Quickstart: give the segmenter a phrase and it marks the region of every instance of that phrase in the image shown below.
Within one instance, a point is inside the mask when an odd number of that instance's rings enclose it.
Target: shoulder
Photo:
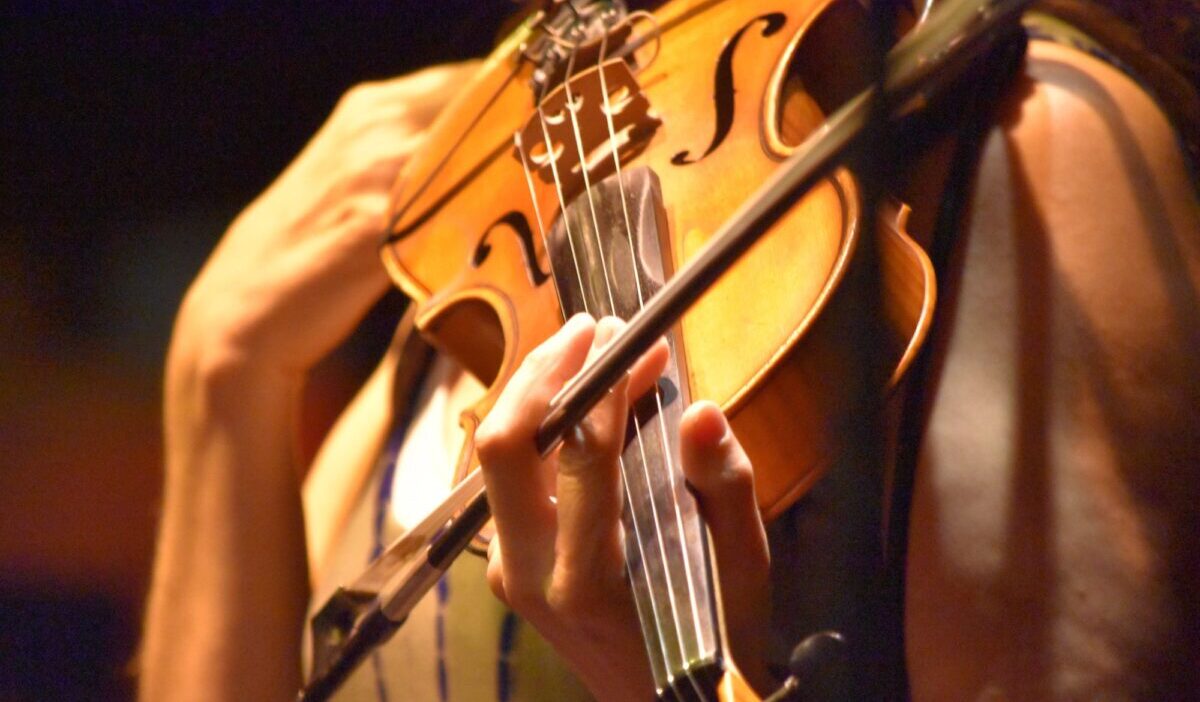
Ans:
[[[1106,61],[1071,47],[1038,40],[1032,42],[1024,69],[1001,103],[983,143],[967,214],[957,238],[933,343],[935,361],[913,500],[908,561],[907,640],[913,694],[916,699],[971,699],[989,695],[1017,699],[1121,697],[1168,698],[1194,691],[1194,607],[1186,595],[1200,580],[1189,557],[1200,545],[1194,526],[1200,516],[1200,446],[1191,437],[1200,419],[1200,363],[1193,352],[1200,342],[1200,209],[1175,132],[1155,100],[1135,81]]]
[[[1059,43],[1037,39],[1031,41],[1024,71],[1001,105],[994,134],[1003,136],[1014,150],[1021,152],[1031,160],[1039,154],[1055,157],[1057,169],[1047,174],[1064,183],[1094,183],[1098,177],[1144,176],[1152,168],[1157,181],[1181,197],[1196,196],[1189,183],[1180,139],[1163,110],[1146,89],[1126,73],[1096,55]],[[1101,172],[1085,170],[1090,165],[1103,165]],[[1039,182],[1040,186],[1053,187],[1055,182]]]

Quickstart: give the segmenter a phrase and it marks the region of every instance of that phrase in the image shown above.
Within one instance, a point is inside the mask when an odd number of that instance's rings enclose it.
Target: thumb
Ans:
[[[756,680],[764,670],[770,610],[770,560],[767,539],[755,497],[753,472],[749,460],[719,407],[709,401],[693,403],[684,413],[680,429],[682,467],[709,527],[716,563],[729,642],[739,666],[749,679]]]

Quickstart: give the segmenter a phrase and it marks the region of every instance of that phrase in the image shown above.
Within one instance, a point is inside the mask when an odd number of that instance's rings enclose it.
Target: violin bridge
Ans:
[[[520,131],[519,143],[527,144],[531,171],[546,185],[553,185],[557,179],[565,200],[571,201],[585,190],[585,181],[597,182],[616,172],[617,159],[623,163],[629,162],[642,152],[662,121],[651,111],[650,104],[628,64],[623,59],[614,59],[578,72],[545,96]],[[514,155],[520,160],[521,154],[514,148]]]

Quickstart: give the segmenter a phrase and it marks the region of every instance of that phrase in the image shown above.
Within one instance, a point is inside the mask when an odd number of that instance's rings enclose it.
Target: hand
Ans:
[[[580,314],[526,358],[477,432],[477,446],[497,530],[489,552],[488,583],[495,594],[530,622],[572,666],[599,699],[644,699],[654,688],[626,575],[620,517],[623,504],[617,461],[622,446],[630,402],[650,390],[667,363],[667,346],[661,342],[636,363],[628,376],[600,402],[554,454],[543,460],[535,450],[534,434],[553,397],[608,341],[622,324],[611,317],[597,323]],[[752,680],[760,680],[768,613],[769,559],[765,535],[755,502],[751,467],[719,409],[710,403],[696,403],[685,412],[680,429],[684,469],[712,531],[731,647]]]
[[[404,162],[422,142],[423,131],[458,88],[475,64],[435,67],[406,77],[354,87],[340,101],[330,118],[286,171],[237,218],[187,294],[176,327],[174,347],[199,352],[203,363],[244,363],[294,376],[304,373],[348,334],[356,322],[387,288],[388,281],[378,258],[390,188]]]

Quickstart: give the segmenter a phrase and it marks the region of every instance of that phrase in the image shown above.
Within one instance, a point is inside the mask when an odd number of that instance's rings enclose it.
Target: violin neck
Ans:
[[[680,463],[678,429],[682,412],[689,402],[684,359],[676,333],[668,335],[672,361],[655,390],[635,402],[620,463],[625,497],[623,520],[628,574],[660,700],[711,699],[723,675],[720,636],[705,529],[695,499],[686,486]],[[547,235],[552,272],[565,317],[580,312],[631,318],[662,285],[669,272],[664,264],[665,220],[656,175],[642,166],[597,182],[567,205]]]

